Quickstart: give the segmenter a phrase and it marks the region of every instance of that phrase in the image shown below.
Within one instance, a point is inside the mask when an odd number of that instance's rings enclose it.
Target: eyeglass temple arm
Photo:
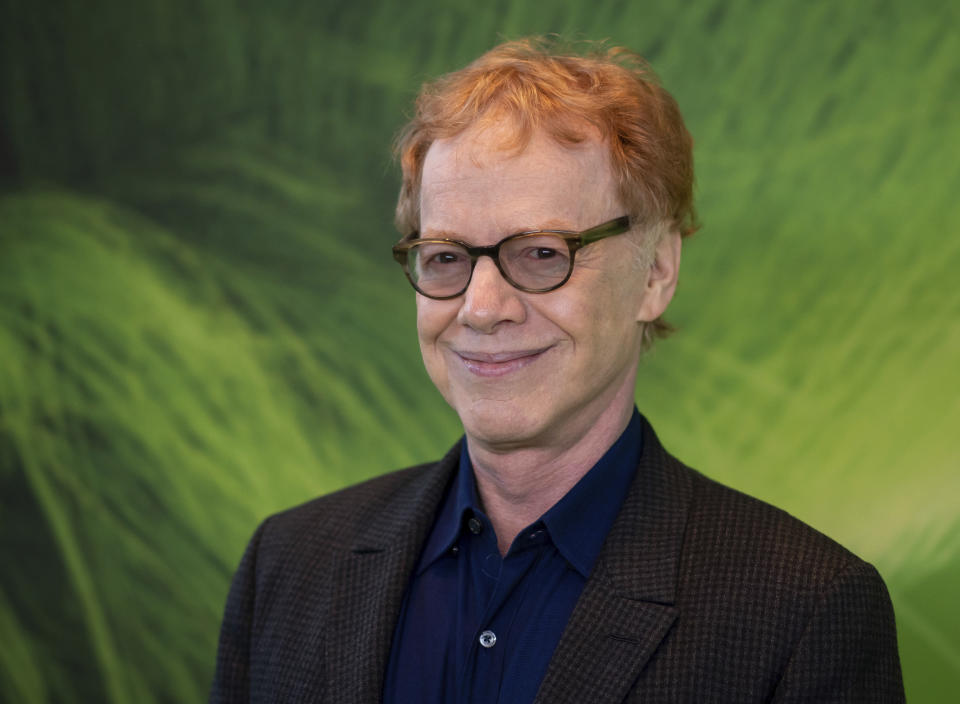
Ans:
[[[604,238],[620,234],[628,230],[630,226],[630,217],[625,215],[593,228],[585,231],[581,233],[580,238],[582,245],[586,245]]]
[[[394,258],[397,262],[402,264],[406,262],[407,253],[413,243],[419,236],[419,231],[413,231],[403,237],[400,242],[396,243],[392,248],[392,253]]]

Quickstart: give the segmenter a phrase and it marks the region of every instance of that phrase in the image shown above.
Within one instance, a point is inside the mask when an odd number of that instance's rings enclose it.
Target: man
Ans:
[[[661,318],[676,288],[682,237],[694,230],[692,145],[676,104],[635,57],[619,49],[577,57],[541,41],[507,43],[424,89],[398,147],[404,176],[396,219],[405,237],[393,250],[416,291],[418,337],[428,374],[462,421],[465,437],[440,461],[378,478],[270,518],[257,531],[234,578],[222,630],[212,701],[409,702],[895,702],[903,699],[892,607],[877,571],[827,538],[775,508],[716,484],[667,454],[633,403],[637,356],[668,327]]]

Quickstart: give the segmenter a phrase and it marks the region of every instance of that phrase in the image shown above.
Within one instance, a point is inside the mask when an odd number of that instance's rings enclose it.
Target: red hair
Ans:
[[[586,52],[552,38],[533,38],[503,43],[465,67],[424,85],[416,101],[415,115],[398,136],[396,150],[402,169],[402,182],[394,222],[403,235],[419,229],[420,182],[425,155],[434,141],[454,137],[475,125],[506,118],[516,127],[510,146],[522,151],[535,131],[543,130],[561,144],[573,145],[589,138],[588,125],[596,129],[609,149],[621,199],[635,223],[645,229],[662,225],[684,237],[697,230],[693,198],[693,169],[692,140],[674,98],[663,87],[642,57],[624,48],[584,42]],[[671,328],[659,318],[646,333],[650,336],[663,335]]]

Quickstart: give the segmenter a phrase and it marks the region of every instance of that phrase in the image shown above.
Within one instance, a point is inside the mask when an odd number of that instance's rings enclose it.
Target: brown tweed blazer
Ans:
[[[711,481],[667,454],[645,421],[643,455],[632,486],[554,654],[535,701],[542,703],[689,702],[902,702],[904,698],[891,602],[876,569],[784,512]],[[458,447],[439,462],[388,474],[266,519],[252,538],[233,581],[222,627],[211,702],[327,702],[363,704],[380,701],[382,681],[405,588],[446,487],[457,468]]]

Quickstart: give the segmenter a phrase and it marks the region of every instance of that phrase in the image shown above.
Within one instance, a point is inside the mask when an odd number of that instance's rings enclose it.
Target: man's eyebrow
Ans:
[[[560,219],[552,218],[540,223],[535,227],[525,228],[524,231],[537,230],[555,230],[576,231],[576,229],[570,225],[569,221]]]
[[[461,235],[458,233],[453,231],[442,229],[435,229],[431,228],[426,230],[419,230],[419,238],[434,239],[432,238],[441,239],[461,239]]]
[[[504,229],[500,236],[501,238],[520,233],[552,230],[575,231],[577,229],[569,225],[569,221],[553,218],[543,221],[541,221],[535,225],[525,225],[514,227]],[[455,231],[439,228],[431,228],[419,231],[420,239],[448,239],[463,240],[464,236],[460,233]]]

